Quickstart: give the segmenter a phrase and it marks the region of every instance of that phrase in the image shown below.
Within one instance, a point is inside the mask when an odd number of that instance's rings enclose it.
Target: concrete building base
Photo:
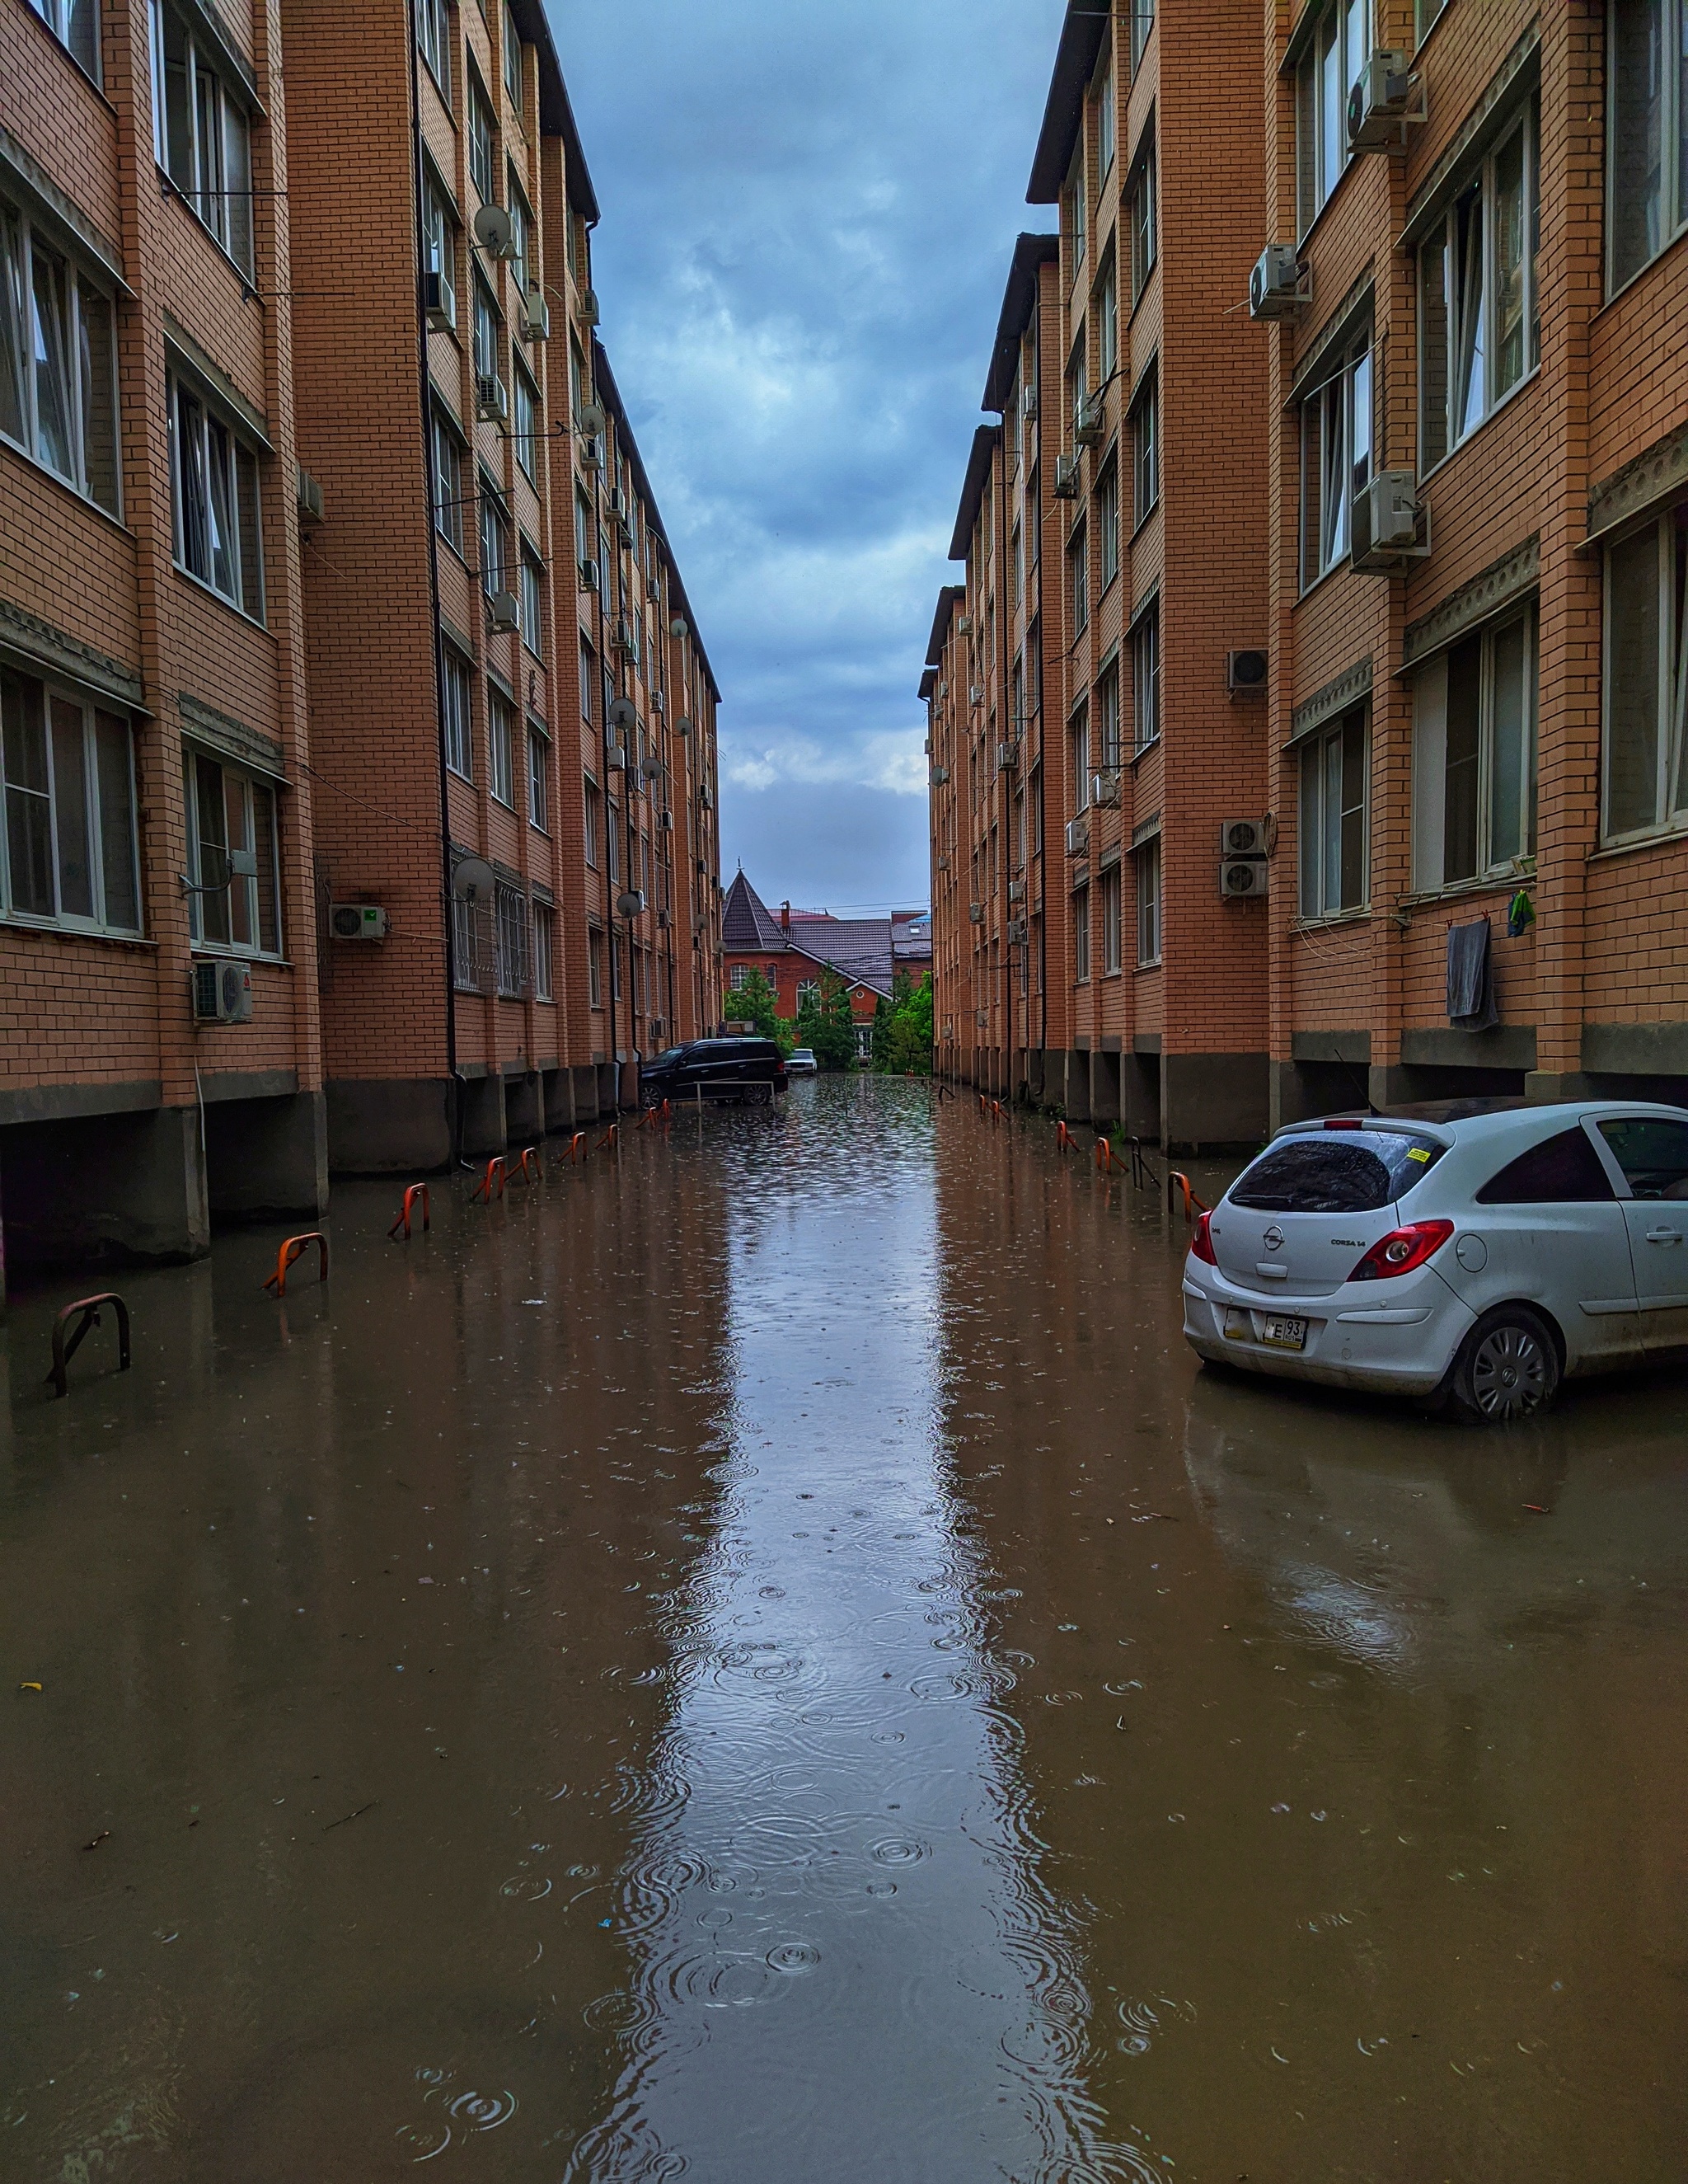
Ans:
[[[1062,1066],[1061,1104],[1065,1119],[1069,1123],[1088,1121],[1091,1117],[1091,1056],[1088,1051],[1067,1050],[1058,1056]]]
[[[323,1093],[303,1092],[280,1097],[219,1101],[205,1108],[208,1193],[211,1213],[219,1219],[317,1218],[327,1209],[329,1179],[326,1103]]]
[[[0,1208],[3,1208],[5,1256],[12,1268],[185,1262],[204,1256],[210,1248],[210,1210],[199,1108],[197,1104],[76,1120],[15,1124],[0,1132]]]
[[[1162,1145],[1168,1151],[1252,1148],[1263,1139],[1269,1128],[1269,1068],[1266,1054],[1181,1053],[1160,1056]]]
[[[451,1080],[445,1078],[383,1080],[330,1080],[325,1088],[329,1167],[331,1173],[353,1174],[428,1173],[448,1167],[453,1157]]]
[[[465,1077],[458,1080],[461,1151],[465,1159],[485,1159],[504,1151],[508,1143],[504,1080],[498,1075]]]
[[[547,1133],[568,1133],[575,1128],[575,1116],[572,1072],[566,1069],[558,1068],[543,1073],[541,1085],[544,1123]]]
[[[1121,1079],[1121,1055],[1116,1051],[1092,1051],[1088,1057],[1090,1065],[1090,1120],[1103,1127],[1122,1121]]]
[[[595,1065],[575,1067],[569,1073],[573,1082],[573,1111],[575,1127],[580,1127],[597,1119],[599,1114],[599,1073]]]
[[[518,1147],[532,1144],[543,1136],[546,1129],[542,1082],[537,1072],[504,1077],[503,1088],[507,1143]]]

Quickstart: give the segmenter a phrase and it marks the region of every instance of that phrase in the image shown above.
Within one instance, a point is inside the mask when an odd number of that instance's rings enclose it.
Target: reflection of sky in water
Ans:
[[[1136,2156],[1107,2147],[1082,2078],[1090,2012],[1072,1926],[1047,1893],[1013,1725],[997,1704],[1013,1673],[981,1651],[980,1568],[943,1476],[936,1408],[937,1256],[930,1137],[884,1147],[872,1188],[841,1179],[749,1182],[732,1244],[733,1440],[711,1551],[672,1613],[675,1713],[640,1794],[647,1819],[619,1899],[633,1959],[629,1989],[592,2005],[591,2020],[622,2037],[625,2067],[612,2114],[575,2148],[569,2184],[636,2178],[920,2180],[920,2183],[1124,2178],[1151,2174]]]

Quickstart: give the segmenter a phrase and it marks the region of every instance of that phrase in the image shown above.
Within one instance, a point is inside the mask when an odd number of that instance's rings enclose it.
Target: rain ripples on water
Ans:
[[[194,1269],[125,1278],[141,1368],[47,1404],[35,1391],[56,1292],[14,1306],[0,1564],[15,1703],[0,1705],[0,1806],[12,1877],[1,1907],[0,2175],[10,2184],[264,2184],[479,2174],[510,2184],[1176,2184],[1179,2178],[1469,2176],[1619,2184],[1683,2173],[1688,2009],[1671,1753],[1684,1748],[1688,1582],[1680,1383],[1569,1391],[1560,1416],[1505,1446],[1370,1406],[1199,1374],[1178,1337],[1183,1226],[1150,1194],[1058,1156],[1046,1122],[993,1125],[917,1084],[821,1080],[794,1089],[786,1116],[697,1117],[489,1209],[437,1187],[432,1231],[397,1248],[385,1185],[336,1186],[334,1285],[277,1305],[258,1290],[276,1240],[236,1231]]]

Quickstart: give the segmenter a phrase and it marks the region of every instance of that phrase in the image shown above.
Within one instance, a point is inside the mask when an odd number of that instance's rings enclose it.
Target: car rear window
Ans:
[[[1241,1207],[1275,1212],[1338,1213],[1374,1211],[1385,1207],[1413,1188],[1444,1150],[1440,1143],[1416,1134],[1353,1130],[1292,1137],[1271,1146],[1229,1191],[1230,1202]]]
[[[1613,1200],[1615,1194],[1601,1161],[1581,1128],[1574,1127],[1549,1138],[1515,1158],[1474,1193],[1476,1203],[1485,1205],[1512,1205],[1597,1202]]]

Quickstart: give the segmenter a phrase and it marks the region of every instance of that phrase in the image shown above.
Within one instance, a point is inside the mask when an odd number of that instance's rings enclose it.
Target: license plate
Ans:
[[[1300,1351],[1304,1346],[1307,1331],[1307,1321],[1303,1318],[1269,1315],[1261,1317],[1259,1339],[1263,1345]]]

